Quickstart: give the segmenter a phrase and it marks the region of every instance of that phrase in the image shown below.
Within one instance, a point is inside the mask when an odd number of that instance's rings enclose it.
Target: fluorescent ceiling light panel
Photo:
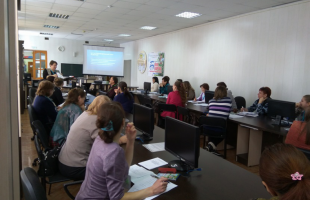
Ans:
[[[44,26],[45,28],[49,28],[58,29],[59,27],[59,26],[45,25]]]
[[[106,41],[111,42],[115,40],[109,39],[103,39]]]
[[[120,34],[119,36],[124,37],[128,37],[132,35],[127,34]]]
[[[139,29],[149,30],[153,30],[157,28],[157,27],[148,26],[144,26]]]
[[[53,35],[53,33],[46,33],[40,32],[41,35]]]
[[[50,17],[58,18],[67,19],[69,18],[69,15],[61,14],[54,13],[50,13],[49,16]]]
[[[198,13],[186,12],[182,12],[184,13],[181,13],[175,16],[177,17],[181,17],[191,19],[189,18],[194,18],[202,15]]]

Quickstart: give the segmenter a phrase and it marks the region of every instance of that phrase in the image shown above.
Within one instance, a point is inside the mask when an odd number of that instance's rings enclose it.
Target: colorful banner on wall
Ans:
[[[164,72],[164,66],[165,56],[164,52],[155,52],[157,53],[152,52],[154,53],[149,53],[148,60],[148,76],[163,76]]]

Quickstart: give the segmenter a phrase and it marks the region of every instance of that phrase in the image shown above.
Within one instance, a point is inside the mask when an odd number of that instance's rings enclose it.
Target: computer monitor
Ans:
[[[207,103],[208,104],[210,100],[214,98],[214,91],[205,91],[205,103]]]
[[[61,71],[63,75],[64,76],[68,76],[81,77],[85,76],[83,74],[83,64],[77,64],[65,63],[61,63]]]
[[[143,133],[135,138],[144,141],[148,141],[153,139],[154,121],[154,112],[153,108],[151,108],[138,104],[134,103],[133,110],[133,122],[135,126],[135,128],[141,132]]]
[[[24,73],[24,82],[31,81],[31,73]]]
[[[277,100],[272,99],[268,100],[268,111],[267,116],[271,117],[275,117],[276,119],[275,125],[280,125],[281,120],[281,119],[286,118],[287,118],[288,121],[292,121],[291,122],[295,120],[295,102],[290,102],[278,100]],[[281,125],[287,125],[287,123],[282,123]]]
[[[179,171],[187,171],[193,168],[198,168],[198,161],[200,150],[200,131],[199,127],[198,127],[170,117],[166,117],[165,138],[165,150],[176,156],[180,160],[176,160],[169,162],[169,167],[175,168]]]
[[[144,82],[144,88],[145,94],[146,94],[151,91],[151,83],[149,82]]]
[[[173,86],[169,85],[168,87],[167,85],[167,90],[168,94],[173,91]]]

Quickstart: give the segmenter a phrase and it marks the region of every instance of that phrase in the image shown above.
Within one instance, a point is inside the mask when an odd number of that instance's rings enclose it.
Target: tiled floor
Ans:
[[[28,167],[32,167],[37,171],[38,167],[34,167],[32,165],[33,160],[37,157],[37,155],[33,141],[31,141],[31,137],[34,135],[30,126],[28,112],[26,109],[23,115],[21,115],[22,131],[21,146],[22,144],[22,166],[23,168]],[[63,183],[59,183],[57,184],[53,184],[52,186],[51,193],[52,194],[48,195],[48,200],[70,200],[70,199],[65,192],[63,188]],[[248,167],[239,163],[235,161],[235,150],[233,149],[227,151],[227,160],[253,173],[258,175],[258,166],[250,167]],[[80,186],[73,186],[69,188],[73,195],[77,194],[78,191]],[[201,139],[201,147],[203,143],[203,139]]]

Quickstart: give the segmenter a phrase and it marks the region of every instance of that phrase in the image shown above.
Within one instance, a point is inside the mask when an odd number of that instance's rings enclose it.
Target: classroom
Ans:
[[[308,87],[310,70],[310,0],[117,0],[2,0],[0,9],[2,16],[0,39],[2,56],[0,77],[6,83],[0,85],[3,94],[1,100],[0,167],[4,173],[0,183],[0,199],[31,199],[31,194],[43,199],[226,199],[310,199],[310,190],[304,190],[310,183],[310,91]],[[53,164],[47,165],[47,155],[56,154],[56,160],[51,155]],[[26,190],[35,178],[35,189]],[[102,170],[93,166],[104,165]],[[280,179],[282,184],[272,184]],[[108,182],[115,185],[110,189]],[[296,191],[300,196],[294,197]]]

